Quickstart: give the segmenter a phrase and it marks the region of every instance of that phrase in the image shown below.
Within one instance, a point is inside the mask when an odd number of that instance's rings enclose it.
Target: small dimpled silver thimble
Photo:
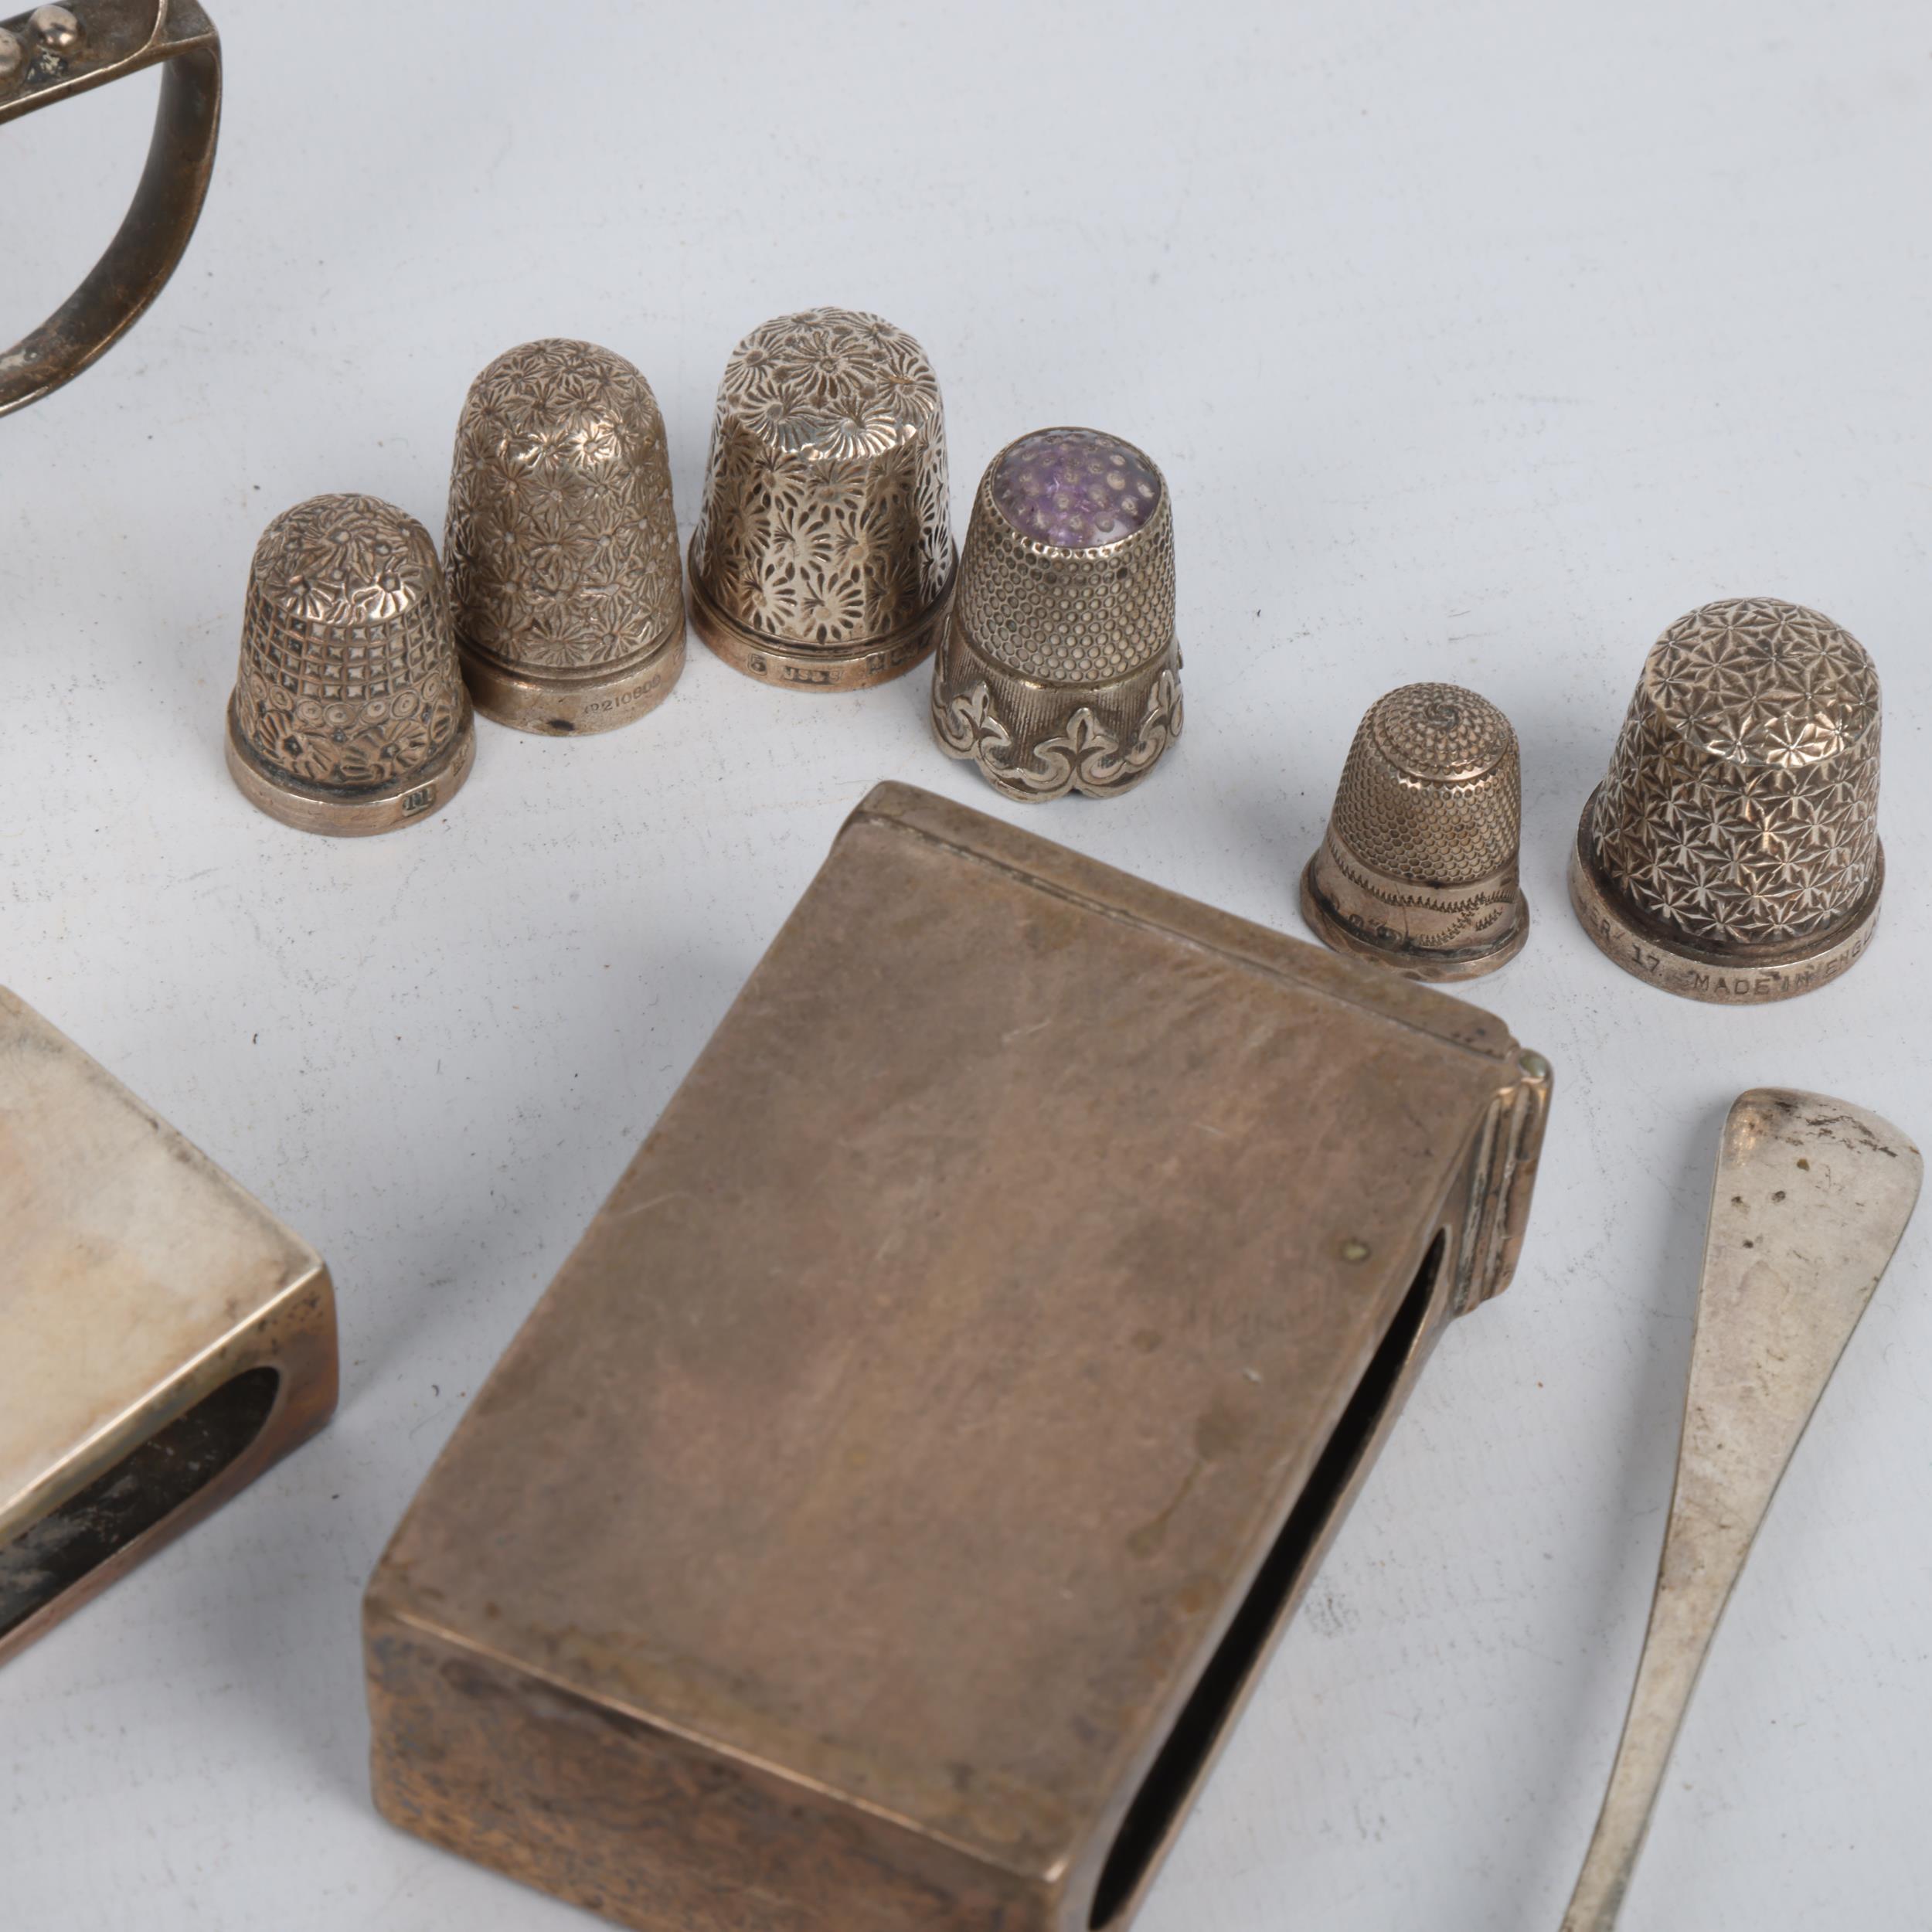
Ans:
[[[373,835],[430,815],[457,791],[470,770],[474,735],[471,704],[460,673],[443,573],[428,531],[399,508],[366,495],[329,495],[308,500],[274,519],[255,552],[244,614],[239,673],[227,713],[227,759],[231,775],[250,802],[297,828],[339,835]]]
[[[1857,961],[1874,934],[1884,873],[1877,824],[1881,711],[1879,679],[1865,648],[1830,619],[1804,607],[1766,597],[1713,602],[1679,618],[1651,648],[1604,781],[1585,804],[1569,872],[1571,900],[1589,936],[1618,965],[1669,991],[1714,1003],[1753,1004],[1790,997],[1828,982]]]
[[[826,307],[774,318],[748,335],[732,352],[717,396],[704,498],[689,550],[692,620],[702,640],[734,668],[769,682],[822,692],[873,685],[903,674],[930,651],[954,570],[943,412],[939,386],[924,352],[910,335],[875,315]]]
[[[1529,935],[1529,907],[1519,883],[1521,778],[1518,740],[1507,716],[1481,695],[1454,685],[1423,682],[1387,692],[1364,716],[1349,749],[1325,839],[1301,875],[1301,906],[1309,926],[1334,950],[1385,965],[1410,978],[1434,981],[1470,979],[1499,968],[1520,951]]]
[[[521,345],[493,361],[471,386],[457,433],[444,547],[453,614],[465,676],[477,709],[499,722],[534,733],[578,734],[609,730],[646,715],[670,693],[685,660],[682,587],[664,423],[649,384],[629,362],[606,349],[576,340],[548,339]]]
[[[1172,515],[1163,475],[1145,453],[1118,438],[1089,428],[1055,427],[1024,436],[998,454],[982,478],[971,513],[958,583],[935,665],[930,716],[942,749],[973,763],[1000,793],[1020,801],[1051,799],[1072,790],[1102,798],[1124,791],[1145,777],[1182,730]]]

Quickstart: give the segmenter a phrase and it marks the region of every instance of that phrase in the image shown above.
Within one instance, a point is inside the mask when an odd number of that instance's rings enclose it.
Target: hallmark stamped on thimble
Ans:
[[[733,350],[718,393],[704,498],[689,549],[692,621],[706,644],[737,669],[765,681],[803,690],[831,691],[872,685],[903,675],[931,650],[954,572],[943,412],[939,386],[925,352],[911,335],[874,315],[825,307],[778,318],[756,329]]]
[[[987,468],[975,501],[957,587],[935,663],[930,716],[940,746],[953,757],[971,760],[995,789],[1017,801],[1042,801],[1074,790],[1096,797],[1113,796],[1140,781],[1182,730],[1172,519],[1166,484],[1156,465],[1134,446],[1090,428],[1058,427],[1033,433],[1008,446]]]
[[[1771,598],[1713,602],[1668,628],[1650,651],[1603,782],[1585,804],[1568,873],[1573,906],[1594,942],[1625,970],[1676,994],[1716,1003],[1758,1003],[1791,997],[1830,981],[1857,961],[1875,931],[1884,872],[1877,823],[1881,711],[1879,679],[1865,648],[1835,623],[1812,610]]]
[[[238,679],[229,706],[226,735],[228,769],[246,797],[268,815],[300,829],[338,835],[374,835],[430,815],[456,794],[470,770],[474,735],[471,705],[458,667],[444,576],[430,533],[406,512],[372,496],[351,494],[318,496],[282,514],[269,525],[256,549],[245,610]]]
[[[1521,778],[1518,740],[1505,715],[1479,693],[1451,684],[1423,682],[1386,693],[1366,713],[1351,744],[1325,838],[1301,875],[1301,908],[1310,927],[1334,950],[1376,962],[1417,980],[1454,981],[1497,969],[1519,952],[1529,936],[1529,909],[1519,883]]]
[[[629,362],[606,349],[577,340],[547,339],[520,345],[491,362],[470,389],[457,434],[444,547],[453,617],[464,675],[478,709],[517,729],[556,736],[605,731],[644,716],[668,696],[685,664],[685,611],[665,426],[650,385]]]

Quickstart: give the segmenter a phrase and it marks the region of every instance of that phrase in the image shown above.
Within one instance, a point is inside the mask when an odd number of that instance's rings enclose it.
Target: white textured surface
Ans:
[[[1146,1932],[1554,1932],[1608,1770],[1663,1525],[1710,1160],[1728,1100],[1763,1081],[1836,1090],[1930,1135],[1925,999],[1932,267],[1932,31],[1923,5],[1770,1],[1207,7],[506,6],[229,1],[230,112],[215,194],[183,273],[137,334],[74,388],[0,426],[0,975],[325,1250],[342,1294],[345,1402],[322,1439],[0,1675],[0,1922],[11,1932],[478,1931],[591,1923],[386,1828],[366,1802],[356,1602],[382,1543],[475,1387],[641,1138],[862,791],[887,775],[937,789],[1249,917],[1295,930],[1293,890],[1359,714],[1380,690],[1423,676],[1471,682],[1505,709],[1523,740],[1529,948],[1476,994],[1556,1064],[1559,1094],[1529,1249],[1516,1287],[1447,1338],[1144,1914]],[[250,813],[223,775],[219,737],[249,551],[270,513],[320,489],[372,490],[440,526],[451,436],[468,378],[501,349],[543,332],[587,335],[638,361],[662,402],[688,529],[717,372],[737,335],[772,312],[828,300],[881,311],[923,339],[945,384],[958,504],[1002,442],[1043,422],[1094,422],[1154,452],[1175,490],[1190,723],[1178,753],[1125,801],[1011,808],[929,744],[920,679],[837,701],[760,689],[698,649],[672,702],[634,730],[573,744],[482,730],[475,776],[437,820],[368,844],[307,840]],[[1910,1233],[1802,1451],[1719,1640],[1626,1913],[1629,1932],[1926,1924],[1932,1637],[1932,1216]],[[1886,683],[1888,908],[1875,950],[1846,981],[1783,1008],[1730,1012],[1670,1001],[1602,960],[1566,912],[1562,861],[1650,638],[1703,600],[1762,591],[1823,608],[1872,649]],[[0,336],[39,318],[112,227],[145,144],[146,83],[0,131]]]

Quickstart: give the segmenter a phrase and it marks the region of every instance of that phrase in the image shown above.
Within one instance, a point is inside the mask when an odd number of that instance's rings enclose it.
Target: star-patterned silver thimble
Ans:
[[[1382,696],[1363,717],[1349,749],[1325,839],[1301,875],[1301,906],[1308,924],[1332,949],[1387,966],[1409,978],[1428,981],[1467,980],[1494,970],[1515,956],[1529,936],[1529,909],[1518,880],[1521,780],[1518,740],[1505,715],[1480,694],[1453,685],[1427,682],[1400,688]]]
[[[1716,1003],[1756,1003],[1790,997],[1828,983],[1860,957],[1875,930],[1884,874],[1877,825],[1881,713],[1879,680],[1869,656],[1855,638],[1818,612],[1772,598],[1714,602],[1689,614],[1667,629],[1649,653],[1604,781],[1585,805],[1569,871],[1571,900],[1590,937],[1618,965],[1669,991]]]
[[[457,434],[444,551],[457,642],[474,702],[486,716],[519,729],[556,736],[604,731],[642,717],[668,696],[685,663],[685,611],[665,426],[651,387],[634,366],[608,350],[580,341],[549,338],[521,345],[492,362],[470,388]]]
[[[1182,730],[1172,512],[1165,478],[1149,457],[1118,437],[1087,428],[1063,426],[1027,434],[999,453],[986,470],[974,503],[957,587],[935,662],[930,716],[939,745],[951,757],[973,762],[994,788],[1014,800],[1036,802],[1073,791],[1111,797],[1141,781]]]
[[[707,645],[736,668],[767,682],[825,692],[875,685],[904,674],[932,649],[954,569],[942,401],[931,364],[914,338],[875,315],[825,307],[778,318],[753,331],[732,353],[717,396],[704,498],[689,549],[692,622]]]
[[[471,707],[458,667],[444,573],[428,531],[401,509],[367,495],[330,495],[308,500],[274,519],[255,550],[245,611],[237,679],[229,706],[226,738],[228,768],[243,793],[263,811],[298,828],[344,836],[378,833],[428,816],[454,795],[470,770],[474,736]]]

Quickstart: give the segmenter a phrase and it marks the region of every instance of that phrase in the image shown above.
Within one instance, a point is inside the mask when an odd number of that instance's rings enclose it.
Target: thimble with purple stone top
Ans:
[[[1603,782],[1586,804],[1569,869],[1571,900],[1590,938],[1618,965],[1668,990],[1712,1003],[1760,1003],[1812,990],[1845,971],[1863,953],[1876,928],[1885,868],[1877,829],[1881,712],[1879,680],[1869,656],[1855,638],[1818,612],[1776,599],[1747,597],[1704,605],[1670,625],[1650,651]]]
[[[1032,433],[1008,447],[988,465],[975,502],[956,589],[935,665],[930,715],[940,744],[951,756],[973,761],[995,788],[1016,801],[1044,801],[1072,791],[1108,797],[1138,783],[1180,733],[1182,724],[1171,511],[1165,478],[1145,453],[1117,438],[1088,428],[1060,427]]]
[[[453,797],[469,772],[474,736],[471,704],[460,672],[443,572],[428,531],[400,509],[366,495],[332,495],[310,499],[274,519],[257,546],[247,593],[238,672],[226,721],[228,769],[246,797],[265,813],[298,828],[342,836],[377,833],[427,817]]]

